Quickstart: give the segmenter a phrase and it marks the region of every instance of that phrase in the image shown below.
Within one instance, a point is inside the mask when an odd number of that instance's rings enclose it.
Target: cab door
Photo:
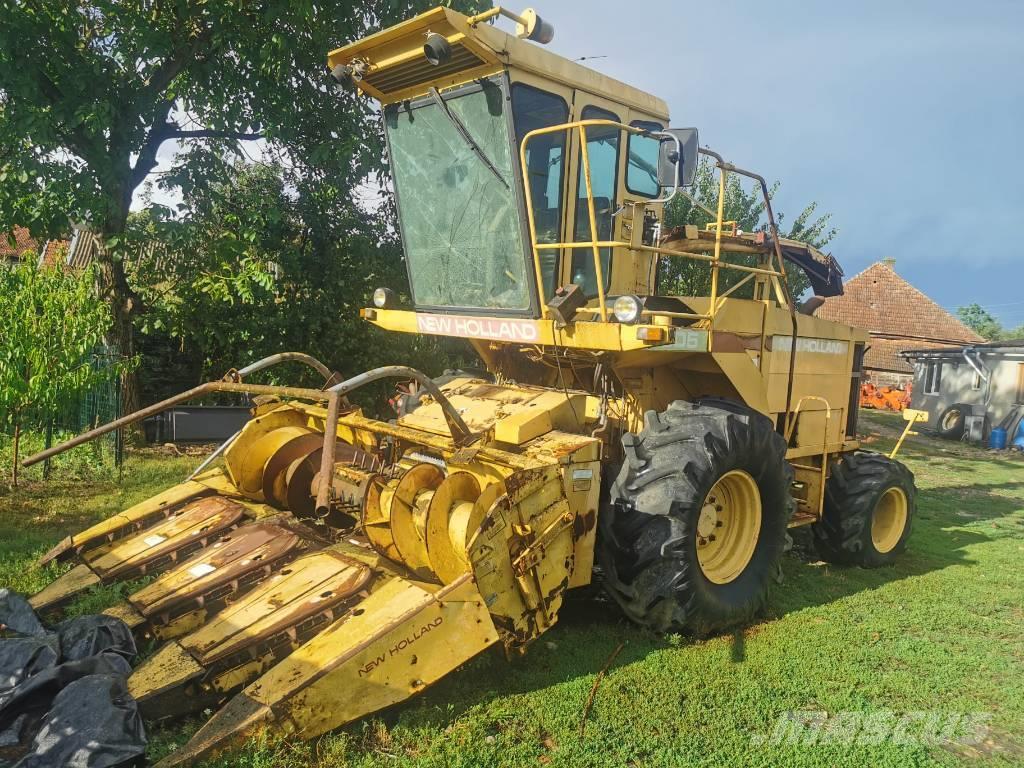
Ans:
[[[659,197],[657,174],[658,141],[654,138],[631,134],[611,128],[591,127],[587,133],[598,240],[630,241],[631,226],[643,226],[643,222],[631,222],[632,203]],[[625,248],[604,247],[600,251],[605,295],[614,295],[626,293],[653,294],[657,258],[648,252],[633,252]],[[603,119],[655,131],[664,128],[664,121],[626,106],[577,90],[574,96],[573,120]],[[572,209],[569,213],[572,241],[587,241],[591,240],[585,183],[582,173],[578,136],[574,131],[570,172],[573,179]],[[597,297],[597,282],[592,249],[575,249],[568,260],[562,280],[582,285],[590,298]],[[662,213],[660,205],[652,211],[660,220]]]
[[[538,244],[564,243],[570,235],[565,213],[568,200],[569,178],[567,167],[569,137],[565,130],[536,136],[527,144],[524,183],[530,195]],[[524,136],[535,129],[563,124],[570,121],[573,92],[571,88],[524,72],[516,72],[510,87],[515,137],[515,162],[519,164],[519,149]],[[564,254],[561,249],[541,248],[539,254],[544,300],[549,300],[558,286],[563,284],[561,278]]]
[[[619,239],[623,220],[617,213],[621,204],[622,133],[618,128],[593,126],[586,131],[592,190],[595,206],[596,240],[602,241]],[[572,181],[568,214],[569,240],[578,243],[592,240],[585,181],[583,176],[579,132],[573,130],[570,145],[571,160],[569,170]],[[598,296],[597,277],[592,248],[575,248],[566,256],[561,276],[562,284],[575,283],[583,287],[587,297],[594,298]],[[586,92],[575,90],[572,120],[607,120],[623,123],[628,111],[623,106]],[[610,247],[600,248],[600,261],[606,295],[611,286],[614,255]]]

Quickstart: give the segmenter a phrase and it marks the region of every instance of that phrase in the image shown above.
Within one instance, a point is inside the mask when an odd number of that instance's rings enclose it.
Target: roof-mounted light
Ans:
[[[362,80],[368,67],[367,62],[357,59],[348,64],[338,64],[331,69],[331,77],[340,88],[347,90],[352,90],[358,82]]]
[[[533,8],[527,8],[520,15],[499,6],[495,7],[469,18],[470,25],[475,26],[481,22],[490,20],[500,15],[513,20],[516,24],[516,36],[522,39],[527,39],[542,44],[550,43],[554,36],[554,26],[542,19]]]
[[[428,31],[426,35],[426,41],[423,47],[425,57],[430,64],[434,66],[438,66],[446,64],[450,61],[452,54],[452,49],[447,39],[442,35],[438,33]]]

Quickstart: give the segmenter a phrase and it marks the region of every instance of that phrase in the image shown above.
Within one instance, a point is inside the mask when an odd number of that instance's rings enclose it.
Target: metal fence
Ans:
[[[78,434],[120,417],[122,413],[123,387],[121,377],[115,377],[65,399],[52,410],[40,409],[31,409],[21,415],[20,421],[22,433],[33,432],[45,434],[45,448],[50,448],[61,435]],[[118,469],[122,466],[124,455],[123,433],[119,430],[98,440],[94,448],[99,458],[105,461],[109,458]],[[124,357],[108,348],[100,348],[89,356],[88,364],[96,371],[106,370],[119,364]],[[9,437],[13,435],[14,425],[8,414],[0,413],[0,429]],[[50,473],[48,464],[43,471],[46,476]]]

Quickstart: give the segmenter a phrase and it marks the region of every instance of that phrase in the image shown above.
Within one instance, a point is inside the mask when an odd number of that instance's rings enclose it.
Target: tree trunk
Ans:
[[[16,416],[14,431],[13,444],[12,480],[12,487],[16,489],[18,486],[18,466],[19,462],[20,434],[21,433],[20,418]]]
[[[136,297],[129,287],[122,258],[112,253],[105,243],[109,235],[95,234],[95,261],[98,267],[99,291],[111,308],[112,322],[109,338],[111,346],[128,361],[136,355],[133,318],[138,309]],[[140,406],[140,396],[137,377],[133,369],[123,375],[121,394],[121,414],[137,411]]]

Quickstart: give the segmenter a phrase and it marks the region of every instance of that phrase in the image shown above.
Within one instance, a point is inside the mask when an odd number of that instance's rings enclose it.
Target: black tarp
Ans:
[[[7,635],[18,632],[17,636],[0,638],[0,766],[23,768],[120,768],[143,763],[146,740],[135,700],[127,693],[126,682],[136,650],[130,630],[122,621],[105,615],[76,617],[47,630],[24,599],[6,590],[0,590],[0,626]]]

